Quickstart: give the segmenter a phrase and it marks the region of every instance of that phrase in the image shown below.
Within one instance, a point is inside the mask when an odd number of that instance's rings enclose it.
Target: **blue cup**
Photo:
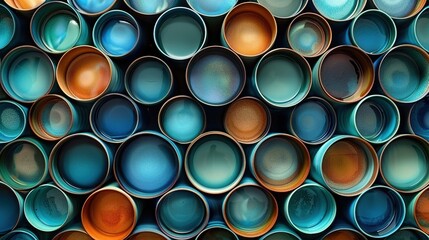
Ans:
[[[160,231],[157,225],[149,224],[143,224],[136,226],[134,230],[131,234],[127,239],[128,240],[142,240],[146,239],[155,240],[170,240],[170,238]]]
[[[55,65],[49,56],[36,47],[27,45],[23,45],[15,48],[5,55],[0,69],[1,79],[1,86],[9,96],[15,100],[26,103],[31,103],[50,92],[55,82]]]
[[[0,50],[4,49],[8,46],[13,43],[13,40],[17,38],[16,34],[18,33],[18,20],[15,14],[6,6],[2,4],[0,4],[0,29],[2,29],[2,33],[0,36]]]
[[[286,19],[294,17],[302,12],[305,7],[307,6],[308,0],[283,1],[269,0],[257,0],[257,2],[267,8],[273,15],[274,16],[279,19]]]
[[[408,27],[400,39],[401,42],[414,44],[422,48],[426,51],[429,52],[429,42],[428,31],[426,27],[429,20],[429,7],[425,7],[424,9],[419,12],[417,16],[413,19],[413,21]]]
[[[24,206],[24,213],[27,220],[34,228],[44,232],[52,232],[61,228],[71,221],[77,214],[78,210],[76,204],[73,199],[52,183],[48,183],[39,186],[28,193],[25,199]]]
[[[348,21],[356,17],[364,8],[368,0],[354,0],[342,1],[320,0],[312,0],[312,3],[315,9],[325,18],[335,22],[343,22]]]
[[[337,127],[337,115],[335,110],[330,103],[322,98],[313,96],[306,99],[294,107],[290,115],[290,120],[287,124],[292,134],[307,144],[312,145],[322,144],[332,137]]]
[[[234,140],[231,136],[223,132],[211,131],[202,134],[192,141],[186,152],[184,166],[186,175],[192,184],[200,191],[210,194],[218,194],[227,192],[236,186],[240,181],[244,174],[246,166],[245,154],[240,144]]]
[[[419,191],[429,185],[429,142],[419,136],[408,134],[404,134],[402,135],[397,135],[388,142],[379,150],[380,168],[380,173],[387,185],[395,189],[396,191],[404,193],[411,193]]]
[[[408,115],[407,122],[408,130],[413,134],[415,134],[424,138],[429,141],[429,98],[425,98],[415,103],[411,108]]]
[[[128,94],[137,102],[146,105],[154,105],[159,103],[166,99],[171,92],[173,87],[173,74],[170,68],[162,59],[152,56],[144,56],[137,59],[130,64],[125,73],[125,88]]]
[[[292,50],[284,48],[277,48],[265,54],[254,67],[251,83],[251,87],[254,93],[270,105],[279,108],[285,108],[293,106],[304,100],[308,93],[309,93],[312,82],[311,70],[310,66],[303,56]]]
[[[240,95],[244,88],[246,80],[245,66],[237,54],[226,48],[219,46],[211,46],[201,50],[192,57],[187,66],[186,73],[186,83],[192,95],[198,100],[204,104],[211,106],[222,106],[232,102]],[[222,72],[218,70],[222,68]]]
[[[26,128],[27,122],[27,108],[13,101],[5,100],[0,100],[0,143],[7,143],[12,141],[16,139],[21,136]]]
[[[92,240],[92,238],[86,233],[81,224],[82,223],[77,223],[79,224],[74,224],[70,226],[66,227],[59,232],[53,236],[52,240]]]
[[[333,222],[336,216],[337,208],[335,200],[331,193],[321,185],[310,180],[306,180],[306,182],[288,195],[285,201],[283,210],[287,221],[290,225],[298,231],[307,234],[317,234],[322,232],[328,228]]]
[[[296,233],[289,227],[283,224],[279,223],[277,223],[273,228],[272,230],[271,230],[266,234],[260,238],[258,239],[261,240],[301,240],[301,237]]]
[[[228,12],[237,4],[238,0],[187,0],[188,5],[193,9],[199,14],[206,17],[218,17],[224,15]]]
[[[32,37],[37,46],[44,51],[49,53],[60,54],[65,52],[75,46],[82,45],[90,43],[90,38],[88,26],[83,17],[70,5],[61,1],[50,1],[45,3],[39,8],[36,10],[31,19],[31,26],[30,28]]]
[[[97,17],[113,8],[116,4],[117,0],[94,1],[93,0],[87,1],[89,0],[67,0],[67,3],[74,8],[79,12],[84,15],[91,17]]]
[[[352,226],[342,221],[344,219],[341,219],[334,223],[332,228],[320,239],[323,240],[341,240],[345,239],[362,240],[367,240],[366,236],[361,233],[361,232],[357,230]]]
[[[3,240],[18,240],[22,239],[27,240],[39,240],[38,236],[33,232],[28,229],[24,228],[18,228],[20,229],[16,229],[8,233],[1,238]]]
[[[121,10],[112,10],[105,13],[98,18],[93,28],[92,36],[94,45],[110,57],[116,57],[118,58],[127,56],[136,51],[139,50],[140,46],[143,41],[143,34],[137,21],[131,14]]]
[[[397,102],[404,103],[413,103],[425,97],[429,91],[429,68],[427,67],[429,63],[429,54],[422,49],[413,45],[405,44],[403,45],[395,46],[375,62],[378,67],[378,80],[382,90],[386,96]]]
[[[131,9],[137,13],[144,16],[155,16],[162,13],[163,12],[178,5],[179,1],[180,0],[154,0],[150,1],[132,0],[124,0],[124,3]]]
[[[175,239],[189,239],[198,235],[206,226],[208,222],[210,214],[209,211],[209,206],[204,196],[196,190],[185,186],[178,186],[165,194],[158,200],[155,211],[156,221],[161,230],[168,236]]]
[[[349,134],[360,137],[371,143],[378,144],[384,143],[391,139],[398,131],[400,124],[400,113],[395,103],[384,95],[369,95],[355,104],[350,104],[340,109],[338,116],[338,132]]]
[[[157,49],[165,56],[174,60],[187,60],[193,56],[205,45],[207,37],[207,28],[201,16],[191,9],[183,7],[174,7],[162,13],[157,20],[153,29],[153,35]]]
[[[206,228],[199,233],[195,239],[196,240],[239,240],[238,236],[232,231],[222,222],[219,222],[215,221],[213,222],[209,222]]]
[[[156,132],[148,131],[137,133],[129,138],[123,143],[119,147],[116,152],[113,170],[116,179],[119,184],[126,192],[135,197],[142,198],[154,198],[162,195],[173,187],[180,175],[182,164],[182,156],[178,147],[169,139],[160,133]]]
[[[404,20],[409,19],[413,17],[421,11],[424,7],[427,1],[423,0],[406,1],[404,2],[400,1],[380,0],[371,0],[371,5],[372,5],[376,8],[386,13],[390,16],[395,20],[400,22]]]
[[[0,219],[0,234],[5,234],[11,231],[18,226],[23,214],[23,210],[24,200],[21,195],[5,183],[0,182],[0,197],[2,204],[0,204],[0,209],[2,216]]]
[[[143,123],[142,115],[140,109],[134,101],[125,95],[118,93],[111,93],[102,97],[95,102],[92,107],[89,115],[91,130],[101,139],[107,142],[115,143],[119,143],[123,142],[137,131]]]
[[[17,190],[29,190],[39,185],[46,180],[48,173],[48,153],[46,147],[39,140],[32,138],[21,138],[9,143],[2,148],[0,152],[0,179],[11,187]]]
[[[106,143],[89,133],[77,133],[68,136],[62,139],[55,145],[50,154],[49,159],[49,172],[54,182],[66,192],[74,194],[87,194],[103,186],[110,176],[112,161],[112,152]]]
[[[166,101],[161,108],[158,115],[158,124],[162,133],[174,141],[184,144],[185,143],[189,143],[202,133],[204,132],[206,124],[206,116],[203,107],[196,101],[190,97],[185,95],[179,95],[174,97],[173,97]]]
[[[398,230],[404,221],[406,210],[404,201],[399,193],[389,187],[381,185],[376,185],[368,189],[353,200],[349,206],[347,216],[350,222],[358,229],[367,236],[373,238],[386,238]]]
[[[417,228],[412,227],[408,227],[404,226],[406,227],[402,227],[397,231],[385,239],[386,240],[428,240],[429,238],[429,237],[426,233],[421,230]]]

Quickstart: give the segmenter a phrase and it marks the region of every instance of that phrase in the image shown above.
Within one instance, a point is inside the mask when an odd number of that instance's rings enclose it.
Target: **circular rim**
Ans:
[[[6,11],[7,13],[11,17],[13,26],[11,27],[13,28],[12,33],[12,37],[10,39],[3,48],[0,48],[0,50],[7,48],[7,46],[11,43],[14,38],[16,38],[15,35],[17,32],[16,27],[17,29],[17,22],[16,17],[12,11],[9,8],[2,4],[0,4],[0,11],[1,13],[3,9],[5,13]]]
[[[306,7],[308,3],[308,0],[299,0],[301,1],[301,5],[299,9],[294,13],[291,15],[286,17],[284,16],[280,16],[273,13],[271,14],[276,18],[277,18],[281,20],[289,19],[295,17],[301,13]],[[256,0],[258,1],[256,2],[265,7],[269,10],[269,7],[264,5],[265,4],[261,3],[261,0]]]
[[[16,5],[13,6],[8,3],[11,1],[4,0],[4,3],[11,8],[17,11],[21,12],[25,14],[31,14],[32,12],[33,11],[38,8],[44,3],[46,2],[46,0],[40,4],[32,8],[27,9],[23,9],[16,7]]]
[[[215,18],[220,17],[225,15],[234,8],[235,5],[237,4],[238,0],[234,0],[235,2],[233,6],[230,9],[219,14],[206,14],[200,11],[198,11],[196,7],[192,4],[190,0],[186,0],[186,2],[189,6],[192,9],[200,15],[204,17],[213,18]]]
[[[418,15],[416,16],[414,21],[417,23],[417,22],[423,14],[428,14],[429,16],[429,6],[428,6],[421,10],[420,9]],[[415,38],[416,41],[419,46],[420,47],[426,51],[429,52],[429,46],[423,46],[423,45],[417,36],[417,34]],[[417,31],[417,24],[413,24],[411,25],[414,33],[418,32]]]
[[[80,13],[89,17],[97,17],[104,13],[108,12],[110,10],[117,4],[117,0],[113,0],[111,5],[109,6],[105,9],[99,12],[96,12],[92,13],[84,11],[83,9],[79,7],[79,5],[75,3],[75,0],[67,0],[67,2],[70,6],[74,6],[75,9]],[[51,0],[47,0],[49,1]]]
[[[317,12],[321,14],[320,15],[329,20],[333,22],[336,22],[341,23],[346,22],[356,17],[365,7],[367,3],[367,0],[357,0],[356,5],[351,15],[344,19],[335,19],[328,16],[323,15],[319,9],[314,2],[318,0],[312,0],[313,5]]]
[[[18,134],[15,136],[6,140],[1,140],[0,138],[0,144],[4,143],[8,143],[13,141],[19,138],[24,132],[26,128],[27,124],[27,112],[26,108],[18,103],[15,102],[10,100],[0,100],[0,104],[9,104],[14,106],[12,107],[16,107],[16,109],[20,111],[22,120],[23,120],[23,125]]]
[[[232,234],[235,238],[235,240],[239,240],[238,236],[231,230],[226,226],[222,224],[220,224],[210,225],[210,222],[208,226],[206,228],[199,232],[200,233],[196,236],[195,240],[205,240],[200,238],[205,232],[206,232],[213,229],[220,229],[228,232]],[[232,240],[234,239],[229,239]]]
[[[130,0],[126,0],[122,1],[124,2],[126,6],[137,14],[142,15],[144,17],[146,16],[151,17],[155,17],[160,15],[169,9],[173,8],[173,6],[177,4],[174,0],[173,4],[170,6],[165,8],[165,10],[158,12],[154,13],[144,12],[139,11],[135,8],[131,6]]]
[[[1,234],[6,234],[9,232],[14,231],[14,230],[19,224],[22,220],[24,215],[25,215],[23,210],[24,208],[24,200],[22,196],[15,190],[7,184],[1,181],[0,180],[0,185],[3,186],[9,190],[13,193],[18,203],[19,211],[18,218],[17,218],[15,223],[11,229]]]
[[[397,20],[405,20],[413,17],[417,14],[425,7],[426,1],[427,0],[418,0],[418,1],[415,7],[412,12],[408,16],[402,17],[394,17],[389,15],[392,19]],[[377,4],[376,0],[371,0],[372,3],[375,7],[376,8],[384,12],[383,10],[379,9],[379,8]]]

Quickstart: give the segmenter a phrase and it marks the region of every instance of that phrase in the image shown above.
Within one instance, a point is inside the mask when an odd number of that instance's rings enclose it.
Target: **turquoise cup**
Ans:
[[[68,193],[81,195],[90,193],[104,185],[110,176],[113,154],[108,145],[90,133],[77,133],[65,137],[56,143],[49,156],[49,172],[54,182],[62,189]]]
[[[338,131],[345,134],[348,134],[360,137],[371,143],[378,144],[384,143],[391,139],[398,131],[400,124],[400,114],[399,110],[394,102],[385,96],[381,95],[369,95],[355,104],[344,106],[338,114]]]
[[[31,103],[42,97],[50,92],[55,82],[55,65],[49,56],[36,47],[27,45],[23,45],[12,49],[9,53],[4,56],[0,69],[1,86],[11,98],[17,101],[27,103]]]
[[[335,22],[343,22],[348,21],[356,17],[364,8],[368,0],[353,0],[343,1],[321,0],[312,0],[313,7],[325,18]]]
[[[352,224],[360,231],[367,236],[371,238],[385,238],[396,232],[401,226],[403,224],[406,212],[404,200],[402,199],[401,195],[394,190],[386,186],[380,185],[375,185],[365,191],[353,200],[349,205],[347,217]]]
[[[18,27],[18,20],[16,16],[6,5],[0,4],[0,29],[2,30],[2,34],[0,36],[0,50],[4,49],[9,46],[13,44],[14,40],[17,39]]]
[[[386,96],[399,103],[412,103],[421,99],[427,95],[429,91],[429,68],[427,67],[429,63],[429,54],[422,49],[413,45],[405,44],[403,45],[395,46],[378,60],[376,61],[376,65],[378,65],[378,80],[382,90]]]
[[[98,18],[94,25],[92,35],[94,45],[110,57],[115,57],[119,58],[127,56],[140,50],[143,39],[143,33],[140,28],[140,25],[132,15],[122,10],[112,10],[105,13]]]
[[[410,195],[404,195],[404,199],[406,200],[407,208],[407,214],[405,222],[407,225],[415,227],[422,231],[426,234],[429,234],[429,219],[428,214],[429,210],[428,205],[429,207],[429,188],[425,188],[417,193]]]
[[[342,221],[342,219],[334,223],[332,228],[320,239],[323,240],[341,240],[345,239],[356,240],[367,240],[366,236],[362,233],[349,224]]]
[[[170,238],[160,231],[159,227],[157,225],[149,224],[141,224],[136,226],[134,230],[127,239],[128,240],[143,240],[147,239],[154,240],[170,240]]]
[[[130,64],[125,73],[125,89],[132,99],[137,102],[144,105],[154,105],[160,103],[168,97],[172,91],[173,87],[173,74],[170,68],[162,59],[152,56],[144,56],[139,58],[138,58]]]
[[[165,194],[158,200],[155,211],[156,221],[162,232],[163,232],[168,236],[175,239],[189,239],[197,236],[206,226],[208,222],[210,214],[209,210],[209,206],[204,196],[195,189],[185,186],[178,186]]]
[[[27,240],[39,240],[39,239],[35,233],[28,229],[24,228],[18,228],[20,229],[16,229],[8,233],[1,238],[3,240],[22,240],[20,239]]]
[[[75,9],[80,13],[86,16],[93,17],[95,18],[111,9],[117,4],[117,0],[94,1],[82,0],[67,0],[67,3]]]
[[[196,240],[239,240],[238,236],[232,231],[222,222],[219,222],[215,221],[213,222],[209,222],[206,228],[199,233],[195,239]]]
[[[7,143],[12,141],[16,139],[21,136],[26,128],[27,122],[27,108],[13,101],[5,100],[0,100],[0,143]]]
[[[187,60],[193,56],[205,45],[207,37],[207,28],[201,16],[193,10],[183,7],[174,7],[161,14],[157,20],[153,29],[153,35],[157,49],[165,56],[174,60]]]
[[[306,180],[303,185],[302,185],[296,189],[287,196],[283,206],[283,210],[287,221],[293,228],[302,233],[309,234],[317,234],[323,232],[330,227],[334,220],[337,212],[337,208],[335,200],[331,193],[325,188],[317,183],[310,180]]]
[[[73,224],[70,226],[65,227],[53,236],[52,240],[90,240],[94,239],[90,237],[86,232],[80,222],[77,224]]]
[[[318,182],[337,194],[346,197],[355,196],[361,193],[375,182],[378,174],[379,168],[378,158],[374,148],[366,141],[358,137],[345,135],[337,135],[326,142],[312,154],[312,168],[310,172],[311,176]]]
[[[417,14],[424,8],[426,4],[426,0],[401,1],[379,0],[371,0],[371,5],[380,10],[386,13],[390,16],[395,20],[401,22],[401,21],[409,19],[413,17]]]
[[[312,82],[311,68],[308,62],[298,53],[290,49],[282,48],[278,48],[266,53],[255,66],[254,69],[251,81],[251,89],[257,96],[273,107],[282,108],[292,107],[302,101],[307,95],[309,93]]]
[[[27,195],[24,202],[24,213],[27,220],[34,228],[44,232],[53,232],[63,227],[73,219],[77,214],[78,210],[76,204],[73,199],[52,183],[48,183],[39,186],[30,191]]]
[[[20,138],[4,146],[0,152],[0,179],[11,187],[18,191],[31,189],[39,185],[45,181],[48,175],[48,150],[39,140],[32,138]]]
[[[268,9],[273,15],[274,16],[279,19],[288,19],[294,17],[302,12],[305,7],[307,6],[308,0],[288,0],[284,1],[268,0],[257,0],[257,2]]]
[[[30,28],[32,37],[37,46],[44,51],[55,54],[61,54],[75,46],[82,45],[90,43],[90,38],[88,26],[83,17],[70,5],[61,1],[48,1],[39,7],[34,13],[31,19]]]
[[[219,17],[226,14],[228,12],[237,4],[238,0],[187,0],[188,5],[193,9],[199,14],[203,16],[208,17],[214,18],[215,17]]]
[[[23,210],[24,200],[20,194],[5,183],[0,181],[0,197],[2,204],[0,204],[0,212],[2,213],[2,217],[0,219],[0,235],[8,233],[17,227],[23,215]]]
[[[206,123],[206,117],[204,109],[199,103],[190,97],[185,95],[179,95],[174,97],[173,97],[166,101],[161,108],[158,115],[158,125],[162,133],[174,141],[184,144],[189,143],[205,131]]]
[[[416,17],[414,18],[412,23],[411,23],[403,34],[402,38],[400,40],[401,42],[413,44],[418,46],[422,48],[426,51],[429,52],[429,33],[427,27],[426,27],[429,21],[429,7],[425,7],[424,9],[420,11]]]
[[[211,46],[201,50],[192,57],[187,66],[186,71],[186,83],[191,93],[197,100],[206,105],[211,106],[223,106],[232,102],[240,95],[244,88],[246,81],[246,72],[245,67],[239,56],[227,48],[219,46]]]
[[[413,134],[415,134],[424,138],[429,141],[429,98],[425,98],[415,103],[411,108],[408,115],[407,122],[407,126],[409,131]]]
[[[388,142],[379,150],[380,168],[380,173],[387,185],[402,193],[413,193],[419,191],[429,185],[429,142],[419,136],[408,134],[404,134],[402,135],[397,135]]]
[[[161,133],[150,131],[143,131],[135,134],[122,143],[116,151],[113,170],[116,179],[120,186],[129,194],[138,198],[148,199],[158,197],[164,194],[173,187],[180,175],[182,164],[182,155],[180,150],[177,145]]]
[[[273,228],[273,229],[263,236],[258,239],[260,240],[301,240],[301,237],[289,227],[283,224],[279,223],[277,223]]]
[[[237,142],[228,134],[222,132],[210,131],[200,135],[190,143],[186,151],[184,165],[186,175],[192,184],[199,190],[205,193],[212,194],[220,194],[229,191],[239,183],[244,174],[246,167],[245,155],[241,145]]]
[[[131,9],[137,13],[143,16],[155,16],[160,14],[169,9],[174,7],[178,5],[179,1],[180,0],[154,0],[150,1],[132,0],[124,0],[124,3]]]
[[[400,229],[385,239],[388,240],[428,240],[429,238],[429,237],[426,233],[421,230],[417,228],[411,227],[401,227]]]

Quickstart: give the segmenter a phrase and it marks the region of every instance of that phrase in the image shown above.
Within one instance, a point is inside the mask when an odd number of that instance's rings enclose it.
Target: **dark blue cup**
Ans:
[[[22,196],[17,192],[5,183],[0,181],[0,200],[1,198],[0,211],[2,216],[0,219],[0,234],[5,234],[11,231],[17,227],[23,215],[23,210],[24,200]]]
[[[417,102],[411,107],[407,120],[407,126],[409,131],[413,134],[415,134],[424,138],[429,141],[429,98],[425,98]]]
[[[39,240],[38,236],[35,233],[28,229],[24,228],[18,228],[20,229],[16,229],[8,233],[1,238],[3,240],[22,240],[20,239],[27,240]]]
[[[14,40],[18,38],[17,34],[18,34],[17,28],[18,26],[18,20],[15,14],[6,6],[2,4],[0,4],[0,29],[2,29],[2,33],[0,36],[0,50],[4,49],[8,46],[12,44],[13,44]]]

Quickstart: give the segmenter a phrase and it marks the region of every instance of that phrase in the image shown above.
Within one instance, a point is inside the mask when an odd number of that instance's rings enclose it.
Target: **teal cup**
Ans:
[[[294,106],[303,100],[307,95],[309,93],[312,82],[311,68],[308,62],[298,53],[292,50],[284,48],[278,48],[266,53],[258,62],[254,68],[251,83],[251,88],[254,94],[271,106],[279,108],[285,108]]]
[[[167,98],[171,94],[173,87],[173,74],[170,68],[162,59],[152,56],[143,56],[135,60],[130,64],[125,73],[125,78],[124,82],[126,91],[134,101],[144,105],[154,105],[158,104]]]
[[[424,138],[429,141],[429,98],[425,98],[415,103],[411,108],[408,115],[407,122],[407,126],[410,133],[415,134]]]
[[[160,53],[169,58],[175,60],[187,60],[193,56],[205,45],[207,37],[207,28],[201,16],[193,10],[183,7],[174,7],[161,14],[157,20],[153,29],[153,34],[156,46]]]
[[[160,133],[152,131],[144,131],[135,134],[122,143],[116,151],[113,170],[116,179],[120,186],[129,194],[138,198],[149,199],[161,196],[171,189],[179,178],[182,166],[182,155],[178,146],[165,136]]]
[[[334,223],[332,228],[320,239],[323,240],[341,240],[345,239],[356,240],[367,240],[366,236],[349,224],[342,221],[342,219]]]
[[[348,44],[352,44],[358,47],[366,53],[372,55],[377,55],[385,53],[391,48],[392,48],[396,40],[397,34],[396,25],[390,16],[384,12],[379,10],[371,9],[363,12],[356,16],[350,24],[348,30],[346,31],[345,42]]]
[[[86,16],[96,18],[113,8],[117,3],[117,0],[94,1],[81,0],[67,0],[67,3],[75,9],[80,13]]]
[[[248,238],[254,238],[263,236],[271,230],[277,221],[278,213],[278,207],[276,199],[271,192],[257,184],[251,178],[246,178],[236,187],[225,196],[222,207],[222,212],[224,220],[229,229],[241,237]]]
[[[416,227],[417,228],[426,234],[429,234],[429,219],[428,214],[429,210],[428,205],[429,207],[429,188],[426,188],[413,195],[404,195],[406,200],[407,208],[407,214],[405,222],[407,225]]]
[[[90,43],[90,38],[88,26],[83,17],[70,5],[61,1],[48,1],[38,8],[34,13],[31,19],[30,28],[32,37],[37,46],[44,51],[55,54],[61,54],[74,47],[75,46],[82,45]]]
[[[395,46],[378,60],[376,61],[376,65],[378,65],[378,80],[384,94],[393,100],[400,103],[413,103],[425,97],[429,91],[429,68],[427,67],[429,63],[429,54],[419,47],[412,45],[405,44],[403,45]]]
[[[130,14],[121,10],[111,10],[100,16],[95,23],[92,34],[94,45],[109,56],[118,58],[125,57],[140,50],[143,39],[143,33],[140,28],[140,26],[134,17]]]
[[[17,227],[21,220],[23,215],[23,210],[24,200],[22,196],[15,190],[5,183],[0,181],[0,197],[2,204],[0,204],[0,212],[2,213],[2,217],[0,219],[0,234],[2,235],[8,233]]]
[[[205,17],[211,17],[209,18],[219,17],[224,15],[228,12],[237,4],[238,0],[187,0],[188,5],[193,9],[199,14]]]
[[[8,233],[1,238],[3,240],[22,240],[20,239],[27,240],[39,240],[39,239],[35,233],[28,229],[24,228],[18,228],[20,229],[16,229]]]
[[[206,125],[206,117],[204,109],[199,103],[190,97],[185,95],[179,95],[174,97],[173,97],[166,101],[161,108],[158,115],[158,125],[162,133],[172,140],[182,144],[190,143],[192,141],[197,137],[204,132]]]
[[[124,2],[127,6],[138,14],[144,16],[155,16],[160,14],[167,10],[172,8],[178,5],[180,0],[154,0],[150,1],[132,0],[124,0]]]
[[[15,39],[17,39],[18,29],[18,20],[16,16],[6,5],[0,4],[0,29],[2,29],[2,33],[0,36],[0,50],[6,49],[6,48],[14,43]]]
[[[389,187],[381,185],[375,185],[368,189],[357,197],[353,199],[346,211],[348,211],[347,218],[357,229],[370,238],[385,238],[396,232],[401,226],[403,224],[406,212],[404,201],[399,193]]]
[[[329,189],[336,194],[347,197],[359,195],[374,183],[378,175],[379,167],[378,158],[374,148],[366,141],[358,137],[345,135],[336,135],[326,142],[312,154],[312,167],[310,173],[315,180]]]
[[[239,56],[230,50],[220,46],[211,46],[201,50],[192,57],[187,66],[186,71],[186,83],[190,92],[197,100],[206,105],[211,106],[224,106],[234,101],[240,95],[244,88],[246,81],[246,72],[245,67]]]
[[[141,224],[136,226],[134,230],[131,234],[127,239],[128,240],[142,240],[146,239],[155,240],[170,240],[170,238],[160,231],[159,227],[157,225],[151,224]]]
[[[52,183],[48,183],[39,186],[30,191],[27,195],[24,202],[24,213],[27,220],[32,226],[40,231],[47,232],[53,232],[67,225],[77,214],[78,210],[74,199],[69,196],[59,188]]]
[[[55,234],[52,239],[55,240],[92,240],[92,239],[85,231],[81,223],[77,223],[79,224],[73,224],[70,226],[65,227]]]
[[[428,240],[429,238],[429,236],[421,230],[417,228],[412,227],[408,227],[404,226],[406,227],[402,227],[397,231],[385,239],[388,240]]]
[[[387,185],[402,193],[413,193],[419,191],[429,185],[429,142],[419,136],[408,134],[404,134],[402,135],[397,135],[388,142],[379,150],[380,168],[380,173]]]
[[[341,108],[338,114],[338,132],[358,136],[371,143],[378,144],[384,143],[391,139],[398,131],[400,124],[400,114],[399,110],[394,102],[385,96],[381,95],[369,95],[355,104],[350,104]]]
[[[48,175],[48,150],[43,143],[36,139],[32,138],[20,138],[4,146],[0,152],[0,179],[11,187],[18,191],[29,190],[39,185],[45,181]]]
[[[0,69],[0,73],[1,79],[0,83],[4,91],[14,100],[25,103],[31,103],[42,97],[50,92],[55,82],[55,65],[49,56],[36,47],[28,45],[23,45],[13,49],[4,56]]]
[[[187,177],[194,186],[199,190],[205,193],[212,194],[221,194],[229,191],[239,183],[244,174],[246,167],[245,155],[241,145],[237,142],[229,135],[223,132],[211,131],[200,135],[190,143],[186,151],[184,165],[185,172]]]
[[[418,13],[414,18],[412,22],[408,27],[399,40],[402,42],[416,45],[420,47],[426,51],[429,52],[429,33],[426,26],[429,21],[429,7],[426,7]]]
[[[60,188],[69,193],[82,195],[90,193],[104,185],[110,176],[113,154],[108,145],[90,133],[77,133],[69,135],[58,141],[52,150],[49,157],[49,172],[53,180]]]
[[[279,19],[287,19],[292,18],[301,13],[307,5],[308,1],[309,0],[289,0],[285,1],[267,0],[257,0],[257,2],[268,9],[273,15],[274,16]]]
[[[321,0],[312,0],[312,4],[315,9],[325,18],[334,22],[343,22],[348,21],[356,17],[364,8],[368,0],[355,0],[343,1]]]
[[[350,103],[357,102],[366,96],[372,88],[374,83],[375,73],[371,58],[364,52],[358,48],[353,46],[340,45],[330,49],[321,56],[314,66],[312,71],[313,77],[313,81],[312,90],[314,94],[321,96],[333,103],[341,103],[345,104]],[[341,68],[341,72],[337,70]]]
[[[288,195],[285,200],[283,207],[284,214],[288,223],[295,229],[300,232],[306,234],[317,234],[323,232],[330,227],[334,220],[337,212],[337,208],[335,200],[331,193],[325,188],[317,183],[307,179],[306,182]]]
[[[301,240],[301,237],[289,227],[283,224],[279,223],[277,223],[273,228],[273,229],[263,236],[258,239],[260,240]]]
[[[222,222],[219,222],[215,221],[213,222],[209,222],[206,228],[199,233],[195,239],[196,240],[239,240],[238,236],[232,231]]]
[[[175,239],[189,239],[195,237],[207,226],[210,214],[208,203],[204,196],[195,189],[185,186],[177,186],[177,187],[169,191],[160,198],[156,204],[155,213],[157,224],[164,233],[168,236]]]
[[[5,100],[0,100],[0,143],[7,143],[12,141],[16,139],[21,136],[26,128],[27,122],[27,108],[13,101]]]
[[[376,8],[386,13],[398,22],[413,18],[417,14],[425,7],[426,0],[420,0],[406,1],[402,2],[402,1],[379,0],[371,0],[370,4]]]

